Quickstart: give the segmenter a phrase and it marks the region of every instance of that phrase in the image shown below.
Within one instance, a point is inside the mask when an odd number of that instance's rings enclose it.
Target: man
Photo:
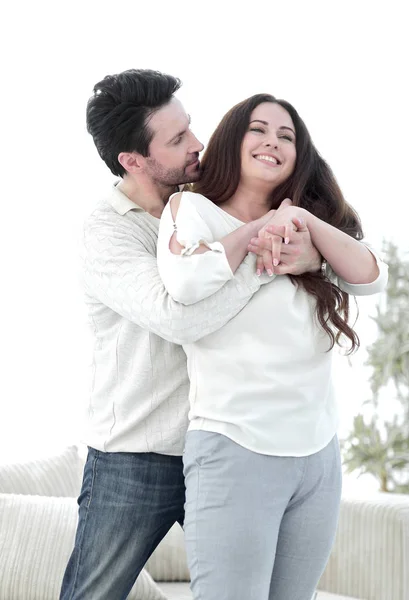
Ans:
[[[96,85],[87,107],[87,127],[103,160],[120,181],[86,221],[84,235],[84,282],[91,326],[95,335],[93,384],[89,403],[86,442],[89,448],[79,502],[79,518],[75,546],[64,577],[61,598],[65,600],[94,599],[124,599],[153,550],[176,521],[183,525],[185,496],[182,457],[188,410],[188,383],[185,354],[179,344],[192,342],[219,329],[237,314],[268,279],[256,276],[254,256],[247,256],[231,280],[215,295],[192,306],[179,305],[168,296],[158,274],[156,263],[156,245],[160,215],[169,196],[179,185],[196,181],[200,178],[199,155],[203,147],[190,130],[188,116],[174,94],[182,84],[176,78],[149,70],[131,70],[104,79]],[[290,246],[296,249],[280,267],[282,273],[320,269],[320,257],[311,244],[308,231],[291,235]],[[260,228],[260,223],[254,222],[243,226],[238,233],[245,257],[248,245]]]

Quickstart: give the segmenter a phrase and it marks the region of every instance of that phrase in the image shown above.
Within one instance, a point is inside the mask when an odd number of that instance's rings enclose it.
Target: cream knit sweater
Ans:
[[[180,345],[192,343],[219,329],[240,312],[263,283],[255,274],[253,257],[248,257],[236,272],[236,276],[212,296],[191,306],[184,306],[173,300],[166,291],[157,270],[156,251],[159,220],[142,210],[114,186],[108,197],[100,203],[84,225],[83,277],[90,324],[94,335],[93,378],[84,441],[87,445],[103,451],[122,452],[153,452],[181,456],[188,422],[188,382],[185,353]]]

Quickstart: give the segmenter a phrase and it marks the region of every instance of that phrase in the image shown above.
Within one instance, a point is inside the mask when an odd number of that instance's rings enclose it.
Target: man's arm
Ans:
[[[156,257],[143,241],[145,234],[142,224],[139,232],[135,232],[121,217],[112,221],[98,217],[92,217],[85,223],[84,234],[83,273],[84,283],[87,293],[125,318],[167,340],[179,344],[192,343],[218,330],[240,312],[268,278],[260,280],[256,273],[256,260],[254,255],[248,254],[235,273],[233,278],[226,282],[215,294],[190,306],[186,306],[173,300],[167,292],[159,275]],[[308,271],[314,268],[314,254],[310,252],[312,247],[310,242],[302,245],[299,252],[294,258],[294,265],[299,264]]]
[[[229,281],[214,295],[191,306],[185,306],[173,300],[167,292],[158,273],[156,257],[149,251],[143,241],[145,234],[141,224],[140,235],[123,222],[98,219],[91,219],[86,223],[84,234],[83,274],[86,291],[93,297],[127,319],[169,341],[180,344],[192,343],[219,329],[241,311],[262,284],[255,272],[255,261],[253,257],[248,256],[236,272],[234,278]]]
[[[163,212],[159,229],[157,253],[158,270],[167,291],[174,300],[185,305],[195,304],[219,292],[228,281],[234,279],[234,274],[248,253],[247,247],[250,240],[262,227],[271,218],[271,214],[259,219],[245,224],[224,236],[216,239],[211,225],[215,209],[213,204],[202,196],[190,193],[184,193],[172,197]]]
[[[215,239],[214,230],[210,225],[214,216],[214,205],[205,197],[190,193],[174,195],[163,212],[159,232],[157,257],[159,272],[166,288],[173,299],[186,305],[192,305],[217,293],[226,283],[234,277],[234,273],[248,252],[248,245],[252,237],[258,234],[271,219],[272,215],[281,211],[292,204],[289,199],[285,200],[276,211],[271,211],[262,217],[237,228],[223,237]],[[295,274],[320,268],[321,262],[318,252],[313,248],[307,229],[304,234],[298,232],[296,241],[283,250],[283,255],[288,252],[288,260]],[[263,260],[268,274],[273,275],[273,270],[268,268],[268,260],[271,266],[271,247],[264,254]],[[275,244],[275,238],[282,240],[280,236],[269,236],[273,238],[270,243]],[[292,229],[288,233],[294,241]],[[262,283],[270,282],[263,277]]]
[[[223,246],[224,252],[232,273],[235,273],[247,254],[248,250],[248,245],[253,237],[258,236],[259,232],[270,220],[276,211],[272,209],[262,217],[242,225],[222,238],[216,241]],[[180,255],[186,248],[178,242],[178,235],[176,226],[178,214],[183,193],[178,193],[169,202],[169,206],[175,229],[169,243],[169,249],[173,254]],[[202,254],[211,250],[211,246],[202,243],[190,254]],[[291,201],[287,199],[282,202],[278,210],[290,205]],[[199,215],[193,213],[192,224],[198,225]],[[191,199],[196,196],[190,193],[188,203],[192,203]],[[206,223],[202,222],[204,228],[201,232],[208,230]],[[190,210],[194,210],[194,206],[190,206]]]

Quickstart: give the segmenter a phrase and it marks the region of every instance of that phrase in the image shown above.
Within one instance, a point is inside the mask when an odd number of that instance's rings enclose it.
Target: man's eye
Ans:
[[[174,145],[178,145],[182,140],[182,136],[180,136],[174,141]]]

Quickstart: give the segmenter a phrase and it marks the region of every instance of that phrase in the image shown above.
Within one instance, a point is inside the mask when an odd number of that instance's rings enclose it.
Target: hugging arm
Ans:
[[[301,227],[308,228],[313,244],[330,266],[327,273],[342,290],[353,295],[367,295],[377,293],[385,289],[388,277],[388,268],[368,245],[354,238],[316,217],[303,208],[289,206],[280,214],[274,215],[270,222],[265,228],[266,233],[283,234],[283,228],[289,220]]]
[[[184,193],[173,197],[165,209],[161,221],[158,243],[158,263],[159,271],[165,286],[172,298],[184,304],[193,304],[218,292],[229,281],[233,280],[237,274],[237,266],[244,257],[243,264],[251,265],[255,272],[256,262],[254,255],[247,255],[249,238],[254,232],[259,230],[271,217],[272,211],[257,221],[246,224],[219,240],[215,240],[209,227],[198,208],[198,202],[205,206],[211,201],[192,193]],[[318,252],[314,249],[308,236],[308,240],[292,258],[294,263],[302,266],[302,271],[319,268],[321,263]],[[260,278],[261,283],[267,283],[271,278]]]
[[[194,306],[185,306],[173,299],[164,286],[158,271],[157,259],[151,248],[147,248],[144,242],[145,234],[142,224],[139,238],[137,231],[130,229],[122,217],[111,222],[98,218],[90,218],[86,223],[84,231],[83,270],[83,283],[90,302],[102,303],[137,325],[169,341],[181,344],[191,343],[219,329],[244,308],[261,284],[260,278],[255,275],[254,259],[248,257],[237,270],[234,277],[227,281],[221,289],[210,297],[199,301]]]

